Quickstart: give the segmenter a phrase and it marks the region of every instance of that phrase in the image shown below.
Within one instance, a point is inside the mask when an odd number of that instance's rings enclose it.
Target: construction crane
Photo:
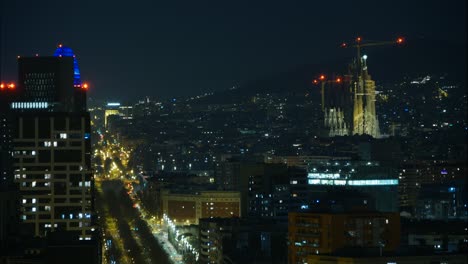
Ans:
[[[326,76],[323,74],[321,74],[318,78],[313,80],[313,84],[317,85],[320,81],[321,85],[321,101],[322,111],[324,111],[324,100],[325,100],[324,96],[324,92],[325,84],[328,83],[342,83],[343,80],[342,77],[337,77],[334,79],[329,79],[327,80]]]
[[[365,47],[392,45],[402,45],[405,41],[403,37],[399,37],[395,40],[387,41],[370,41],[364,42],[361,37],[357,37],[352,45],[345,43],[340,44],[342,48],[356,48],[356,58],[350,66],[350,72],[342,77],[333,78],[329,80],[323,74],[318,77],[318,79],[313,80],[313,84],[321,83],[321,96],[322,110],[326,116],[325,101],[325,85],[331,83],[335,84],[340,83],[349,83],[349,91],[353,96],[353,109],[351,127],[352,127],[351,134],[367,134],[376,137],[380,134],[378,126],[378,122],[377,115],[375,111],[375,97],[376,93],[375,88],[375,82],[373,81],[368,73],[367,66],[367,55],[361,56],[361,49]]]
[[[392,45],[396,45],[394,44],[401,45],[406,41],[403,37],[399,37],[395,40],[387,41],[379,41],[363,42],[362,36],[355,39],[355,44],[349,45],[345,42],[342,43],[340,47],[345,48],[351,47],[352,48],[356,48],[357,54],[357,62],[356,73],[356,77],[360,75],[362,70],[361,59],[361,48],[366,47],[377,46]],[[321,83],[322,107],[322,111],[324,107],[324,87],[326,83],[339,83],[344,80],[340,77],[336,78],[336,80],[327,80],[325,75],[321,74],[318,78],[313,80],[313,84],[318,85],[319,81]],[[363,58],[365,61],[368,57],[364,54]],[[359,95],[365,95],[364,93]]]
[[[341,44],[341,48],[345,48],[349,47],[356,48],[357,57],[356,77],[360,75],[363,67],[362,68],[361,57],[361,48],[368,47],[376,46],[393,45],[399,45],[403,44],[406,40],[402,37],[398,37],[396,40],[386,41],[377,41],[363,42],[363,41],[362,37],[357,37],[355,40],[355,44],[351,45],[348,45],[348,43],[344,42]],[[367,57],[368,56],[364,55],[364,57],[364,61]]]

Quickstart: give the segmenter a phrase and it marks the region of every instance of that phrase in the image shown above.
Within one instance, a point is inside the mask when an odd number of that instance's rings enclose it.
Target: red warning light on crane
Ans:
[[[362,39],[361,37],[357,37],[356,40],[356,42],[360,43]]]
[[[400,37],[399,38],[398,37],[396,41],[397,43],[398,44],[402,44],[404,42],[404,38]]]
[[[314,84],[317,84],[318,82],[315,78],[313,81]]]
[[[324,81],[326,77],[324,76],[326,75],[320,75],[319,79],[323,81],[323,79]]]
[[[341,78],[337,78],[336,81],[337,83],[341,83],[342,79],[341,81]]]

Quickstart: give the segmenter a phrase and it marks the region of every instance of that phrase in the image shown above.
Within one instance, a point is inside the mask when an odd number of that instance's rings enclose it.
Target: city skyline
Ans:
[[[0,263],[74,264],[217,264],[270,263],[275,264],[388,263],[468,263],[468,224],[467,157],[468,108],[466,86],[466,2],[427,1],[349,2],[228,2],[88,1],[70,3],[51,0],[0,2]]]

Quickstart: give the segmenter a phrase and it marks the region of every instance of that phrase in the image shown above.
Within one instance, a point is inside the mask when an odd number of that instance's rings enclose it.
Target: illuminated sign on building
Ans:
[[[340,174],[338,173],[308,173],[308,176],[306,176],[310,179],[336,179],[340,178]]]
[[[354,186],[371,186],[394,185],[398,185],[398,180],[396,179],[383,179],[361,180],[340,180],[318,179],[309,179],[308,182],[309,185],[330,185],[341,186],[345,185]]]
[[[48,108],[49,105],[48,102],[15,102],[11,103],[11,108],[14,109],[44,109]]]
[[[367,186],[386,185],[398,185],[398,180],[396,179],[374,179],[372,180],[348,180],[348,185],[359,186]]]

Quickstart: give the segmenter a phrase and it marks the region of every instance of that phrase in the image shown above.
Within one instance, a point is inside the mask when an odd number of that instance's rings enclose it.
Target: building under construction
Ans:
[[[342,77],[335,77],[328,80],[323,74],[319,78],[321,84],[321,96],[322,110],[324,114],[324,125],[327,130],[329,136],[361,135],[366,134],[376,138],[380,137],[379,123],[375,105],[376,97],[375,82],[369,73],[367,63],[367,55],[361,55],[361,47],[374,46],[393,44],[400,44],[404,41],[401,37],[394,41],[376,42],[361,44],[361,38],[357,38],[356,43],[353,47],[357,49],[357,55],[353,62],[349,65],[348,73]],[[344,42],[341,47],[347,46]],[[314,80],[314,84],[320,82]]]

